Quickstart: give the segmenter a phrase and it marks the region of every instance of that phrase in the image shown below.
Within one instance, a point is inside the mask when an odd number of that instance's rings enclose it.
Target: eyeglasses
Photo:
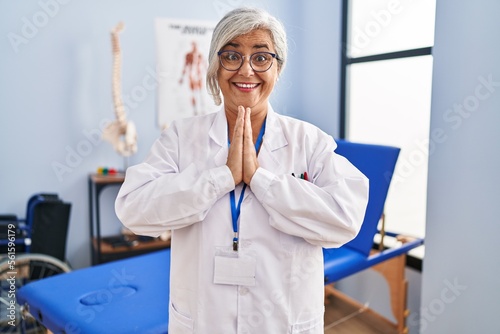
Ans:
[[[249,62],[252,69],[256,72],[264,72],[270,69],[273,63],[273,58],[279,59],[276,54],[268,52],[257,52],[249,55]],[[219,59],[221,64],[223,68],[229,71],[235,71],[239,70],[242,66],[244,61],[245,56],[240,53],[236,51],[223,51],[218,52]]]

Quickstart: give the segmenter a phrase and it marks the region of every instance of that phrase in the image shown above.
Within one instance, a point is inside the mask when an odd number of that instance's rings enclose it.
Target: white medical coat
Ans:
[[[228,152],[228,128],[224,110],[208,115],[174,121],[155,143],[145,161],[128,169],[116,201],[116,213],[125,226],[140,235],[157,236],[167,230],[172,230],[169,333],[243,334],[323,333],[324,301],[324,275],[322,247],[339,247],[356,236],[363,220],[368,198],[368,180],[344,158],[334,153],[336,145],[332,138],[311,124],[275,113],[269,105],[264,139],[258,156],[259,166],[244,194],[239,221],[239,248],[237,255],[232,250],[233,233],[229,194],[235,187],[231,173],[226,164]],[[214,284],[214,257],[221,254],[255,260],[255,284],[250,286]],[[296,177],[305,172],[309,175],[309,182]],[[236,202],[242,189],[240,184],[236,189]]]

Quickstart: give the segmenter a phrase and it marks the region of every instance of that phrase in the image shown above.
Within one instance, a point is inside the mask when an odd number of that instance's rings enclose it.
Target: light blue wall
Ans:
[[[468,1],[439,0],[437,4],[434,63],[428,190],[428,209],[426,231],[426,258],[424,262],[420,328],[422,333],[437,334],[500,333],[498,315],[500,295],[498,280],[500,276],[500,264],[498,257],[500,250],[500,204],[500,50],[499,36],[500,28],[500,2],[494,0]]]
[[[312,122],[331,134],[336,136],[338,127],[338,86],[340,1],[303,1],[290,2],[285,0],[245,2],[241,0],[185,0],[181,2],[154,0],[105,0],[0,0],[0,151],[2,162],[0,166],[0,212],[25,216],[26,201],[35,192],[55,192],[72,204],[67,256],[75,269],[90,264],[89,227],[87,176],[99,166],[122,167],[124,162],[100,136],[103,122],[114,118],[111,94],[111,67],[112,63],[110,31],[119,21],[125,21],[126,29],[120,36],[123,53],[123,93],[130,94],[155,68],[155,54],[154,18],[159,17],[217,20],[228,10],[242,4],[255,4],[268,10],[283,21],[288,31],[290,44],[290,61],[272,99],[276,110]],[[141,162],[160,131],[156,124],[155,91],[149,90],[144,98],[134,100],[128,117],[138,126],[139,150],[130,160],[130,164]],[[111,207],[118,188],[114,187],[105,191],[101,199],[102,206],[111,210],[103,211],[102,219],[105,223],[105,231],[110,233],[121,228]]]

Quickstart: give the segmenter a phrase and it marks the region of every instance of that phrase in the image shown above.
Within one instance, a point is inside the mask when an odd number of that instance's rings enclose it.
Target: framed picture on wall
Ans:
[[[205,114],[215,112],[218,108],[214,103],[206,88],[206,73],[208,65],[208,55],[211,38],[216,22],[163,18],[157,18],[155,22],[157,51],[157,71],[162,74],[158,84],[157,108],[158,112],[158,124],[161,129],[166,128],[175,119]]]

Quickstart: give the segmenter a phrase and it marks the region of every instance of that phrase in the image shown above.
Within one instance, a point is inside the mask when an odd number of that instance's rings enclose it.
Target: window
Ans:
[[[385,224],[386,230],[412,236],[425,237],[428,146],[430,119],[432,75],[432,48],[434,37],[435,0],[343,0],[343,39],[341,108],[341,122],[340,137],[353,141],[383,144],[401,147],[401,152],[392,181],[385,207]],[[416,250],[416,256],[423,257],[423,249]]]

